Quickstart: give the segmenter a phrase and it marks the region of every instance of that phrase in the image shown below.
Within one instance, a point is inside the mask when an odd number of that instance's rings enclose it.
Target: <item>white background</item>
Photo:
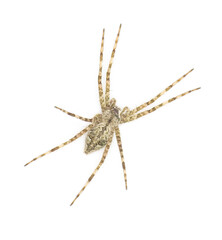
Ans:
[[[220,1],[138,1],[52,1],[48,0],[28,1],[3,0],[0,4],[0,96],[1,116],[0,139],[1,143],[0,160],[0,181],[1,185],[0,210],[0,238],[5,240],[24,239],[40,240],[57,239],[142,239],[160,240],[189,239],[222,239],[222,220],[221,105],[222,101],[221,92],[222,41],[221,30],[222,15]],[[99,162],[102,154],[102,150],[88,155],[83,154],[84,137],[26,167],[23,165],[40,154],[72,137],[88,124],[54,109],[55,105],[85,117],[91,117],[100,111],[97,88],[97,79],[102,28],[106,29],[105,37],[104,68],[106,70],[120,22],[122,28],[111,74],[111,97],[116,97],[119,108],[128,105],[131,109],[153,97],[194,66],[195,70],[154,104],[159,103],[185,91],[201,86],[200,90],[174,102],[141,119],[121,126],[121,133],[128,177],[128,190],[124,190],[124,183],[120,157],[115,138],[105,162],[96,176],[72,207],[68,206]]]

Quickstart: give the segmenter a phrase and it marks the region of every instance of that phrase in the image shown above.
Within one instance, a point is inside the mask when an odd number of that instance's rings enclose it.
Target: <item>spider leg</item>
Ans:
[[[184,78],[191,72],[195,69],[191,69],[190,71],[185,74],[180,78],[174,82],[161,92],[149,101],[141,105],[130,111],[131,116],[132,115],[141,110],[147,106],[153,103],[154,102],[165,93],[168,91],[174,86],[178,83]]]
[[[104,94],[103,91],[101,79],[102,79],[102,67],[103,57],[104,41],[104,37],[105,29],[103,29],[102,42],[101,41],[100,56],[99,70],[98,79],[98,83],[99,97],[100,103],[102,110],[105,108]]]
[[[122,166],[124,174],[125,186],[127,190],[127,176],[126,171],[124,158],[122,145],[120,133],[119,127],[118,126],[115,130],[116,137],[120,153],[122,164]]]
[[[91,180],[92,180],[96,173],[100,168],[102,164],[103,164],[106,157],[112,141],[113,135],[113,133],[108,141],[104,151],[103,154],[102,158],[98,165],[94,171],[88,179],[85,185],[84,186],[77,195],[70,205],[71,207],[73,204],[76,200],[81,194],[85,189]]]
[[[106,85],[105,100],[106,105],[108,104],[110,97],[110,74],[113,61],[113,60],[115,53],[119,37],[121,28],[121,24],[120,24],[117,36],[115,42],[111,56],[108,68],[106,75]]]
[[[73,113],[71,113],[67,111],[56,106],[55,107],[55,108],[60,110],[65,113],[73,117],[77,117],[75,118],[88,122],[92,122],[92,119],[87,118],[83,117],[80,116]]]
[[[154,107],[149,110],[144,111],[135,115],[131,116],[128,117],[128,120],[124,121],[127,122],[132,121],[144,116],[148,114],[153,112],[159,108],[173,101],[190,93],[199,89],[200,89],[200,87],[192,90],[190,90],[170,99]]]
[[[32,162],[35,161],[40,158],[46,155],[59,149],[66,145],[67,145],[77,139],[89,130],[93,125],[91,124],[89,125],[81,131],[78,134],[71,138],[67,141],[53,148],[47,152],[44,153],[35,158],[29,162],[24,165],[26,166]]]

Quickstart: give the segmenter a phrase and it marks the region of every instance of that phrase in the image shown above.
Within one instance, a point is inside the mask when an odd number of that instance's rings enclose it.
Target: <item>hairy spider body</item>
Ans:
[[[114,105],[109,106],[111,107],[107,107],[102,114],[97,114],[93,119],[93,125],[91,129],[88,132],[85,143],[85,148],[84,152],[87,154],[94,151],[98,150],[104,147],[118,126],[120,122],[119,112],[119,108]],[[111,101],[115,101],[113,98]]]
[[[200,88],[193,89],[176,96],[151,108],[151,109],[140,112],[141,110],[154,102],[165,93],[168,91],[179,82],[193,70],[192,69],[170,85],[157,95],[149,101],[139,106],[132,110],[125,106],[122,111],[116,105],[116,101],[114,98],[110,100],[110,74],[113,61],[121,29],[121,25],[120,25],[111,56],[108,68],[106,75],[106,84],[105,93],[103,92],[102,81],[101,83],[102,75],[103,49],[104,45],[104,36],[105,30],[103,29],[102,41],[100,51],[100,61],[99,68],[98,81],[99,99],[102,113],[96,115],[92,118],[86,118],[67,111],[58,107],[54,107],[69,115],[77,118],[86,122],[91,122],[88,126],[67,141],[57,146],[33,159],[29,162],[25,164],[25,166],[38,159],[46,155],[59,149],[72,142],[80,137],[84,134],[87,133],[85,144],[85,148],[84,152],[87,154],[105,147],[102,157],[98,165],[90,176],[85,184],[70,205],[72,205],[84,190],[89,183],[93,178],[104,162],[111,144],[114,135],[115,133],[120,154],[124,176],[125,183],[125,187],[127,190],[127,179],[125,163],[124,158],[121,138],[120,134],[119,125],[128,122],[135,120],[148,114],[169,103],[194,91],[200,89]]]

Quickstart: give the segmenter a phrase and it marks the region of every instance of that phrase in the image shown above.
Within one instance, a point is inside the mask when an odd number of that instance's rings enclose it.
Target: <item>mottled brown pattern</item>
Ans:
[[[107,106],[104,110],[103,114],[102,115],[101,122],[97,122],[96,124],[93,124],[93,126],[89,131],[86,137],[85,148],[85,153],[87,154],[94,151],[98,150],[106,145],[108,140],[109,140],[110,136],[114,131],[116,127],[119,123],[119,110],[115,105],[113,106]],[[109,101],[111,102],[112,101],[113,103],[113,100]]]
[[[24,165],[26,166],[32,162],[52,152],[59,149],[68,144],[72,142],[77,139],[89,130],[90,130],[90,129],[93,125],[91,124],[85,128],[76,135],[73,137],[69,139],[69,140],[54,148],[53,148],[50,150],[40,155],[29,162]]]
[[[124,173],[125,187],[127,190],[127,177],[125,164],[123,152],[122,143],[120,133],[119,127],[116,127],[115,130],[116,137],[120,153],[122,164],[123,171]]]
[[[103,29],[102,42],[101,41],[100,57],[99,69],[98,82],[99,98],[102,111],[105,107],[104,92],[103,94],[102,81],[101,83],[102,77],[102,69],[103,55],[104,43],[104,39],[105,29]]]
[[[113,133],[112,133],[109,140],[108,141],[105,148],[102,158],[98,165],[94,171],[89,178],[84,186],[77,195],[70,205],[71,206],[76,200],[84,190],[91,180],[92,180],[96,173],[100,168],[102,164],[103,164],[106,157],[112,141],[113,135]]]
[[[114,133],[115,133],[121,158],[123,171],[124,174],[125,186],[127,190],[127,177],[120,132],[119,128],[119,124],[125,123],[136,119],[144,116],[173,101],[200,88],[193,89],[183,93],[164,102],[148,110],[139,113],[139,111],[154,102],[166,92],[179,82],[193,70],[192,69],[180,78],[170,85],[164,90],[158,94],[154,98],[147,102],[139,106],[132,110],[125,106],[122,111],[116,105],[116,101],[113,97],[110,101],[110,73],[121,29],[121,25],[120,24],[118,33],[115,42],[108,68],[106,75],[106,86],[105,97],[104,94],[102,84],[102,63],[103,59],[104,37],[105,30],[103,28],[102,43],[101,41],[100,58],[98,80],[99,99],[102,113],[96,115],[92,118],[85,118],[69,112],[58,107],[56,108],[69,115],[77,118],[84,121],[92,123],[76,135],[67,141],[58,146],[53,148],[47,152],[40,155],[29,162],[25,166],[38,159],[50,153],[55,151],[77,139],[85,133],[88,132],[86,137],[85,144],[85,153],[89,153],[105,147],[101,160],[98,165],[88,179],[86,183],[82,188],[70,205],[72,205],[85,189],[89,183],[93,178],[104,162],[111,144],[113,137]]]
[[[110,97],[110,74],[113,61],[117,45],[120,33],[121,28],[121,24],[120,24],[117,36],[115,42],[111,56],[108,68],[106,75],[106,86],[105,99],[106,105],[108,104]]]
[[[168,91],[174,86],[178,83],[191,72],[195,69],[191,69],[190,71],[185,74],[180,78],[170,85],[155,97],[149,101],[132,110],[130,113],[132,115],[141,110],[147,106],[153,103],[154,102],[165,93]]]
[[[144,111],[140,113],[130,117],[131,118],[127,121],[131,121],[146,115],[152,112],[153,112],[159,108],[175,100],[188,94],[192,92],[201,89],[199,88],[195,88],[197,89],[190,90],[170,99],[154,107],[149,110]]]
[[[92,119],[87,118],[83,117],[80,116],[73,113],[71,113],[67,111],[56,106],[55,107],[55,108],[60,110],[65,113],[73,117],[77,117],[75,118],[88,122],[92,122]]]

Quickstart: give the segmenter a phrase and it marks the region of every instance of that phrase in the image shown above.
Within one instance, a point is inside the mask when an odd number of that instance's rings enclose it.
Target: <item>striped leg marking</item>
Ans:
[[[92,119],[87,118],[83,117],[80,116],[73,113],[71,113],[63,109],[56,106],[54,107],[57,109],[58,109],[63,112],[69,115],[69,116],[76,117],[78,119],[88,122],[92,122]]]
[[[106,105],[108,104],[110,97],[110,74],[113,61],[117,45],[120,33],[121,28],[121,24],[120,24],[117,36],[115,42],[111,56],[108,68],[106,75],[106,88],[105,99]]]
[[[99,69],[98,82],[99,98],[100,103],[102,110],[105,108],[105,103],[103,90],[102,85],[102,81],[101,83],[102,77],[102,67],[103,57],[104,41],[104,37],[105,29],[103,29],[102,42],[101,41],[100,57]]]
[[[191,69],[190,71],[185,74],[180,78],[174,82],[161,92],[152,99],[149,101],[141,105],[130,111],[131,116],[132,115],[141,110],[147,106],[153,103],[154,102],[165,93],[168,91],[174,86],[178,83],[184,78],[191,72],[195,69]]]
[[[129,120],[125,122],[127,122],[132,121],[144,116],[148,114],[153,112],[159,108],[175,100],[188,94],[192,92],[201,89],[199,88],[195,88],[197,89],[190,90],[170,99],[154,107],[149,110],[147,110],[137,114],[130,117],[129,116]]]
[[[119,127],[118,126],[115,130],[116,137],[120,153],[122,164],[123,171],[124,175],[125,185],[126,191],[127,189],[127,176],[126,171],[124,158],[122,145],[120,133]]]
[[[77,195],[70,205],[71,207],[76,200],[81,194],[85,189],[91,180],[92,180],[96,173],[100,168],[102,164],[103,164],[106,157],[109,149],[110,147],[111,141],[112,143],[113,133],[112,135],[108,141],[104,151],[103,154],[102,158],[98,165],[94,171],[88,179],[85,185],[84,186]]]
[[[71,138],[67,141],[63,143],[62,144],[55,147],[50,150],[49,151],[42,154],[35,158],[29,162],[24,165],[26,166],[32,162],[35,161],[40,158],[46,155],[59,149],[65,146],[66,145],[67,145],[80,137],[90,129],[93,125],[94,124],[90,124],[90,125],[78,133],[78,134]]]

